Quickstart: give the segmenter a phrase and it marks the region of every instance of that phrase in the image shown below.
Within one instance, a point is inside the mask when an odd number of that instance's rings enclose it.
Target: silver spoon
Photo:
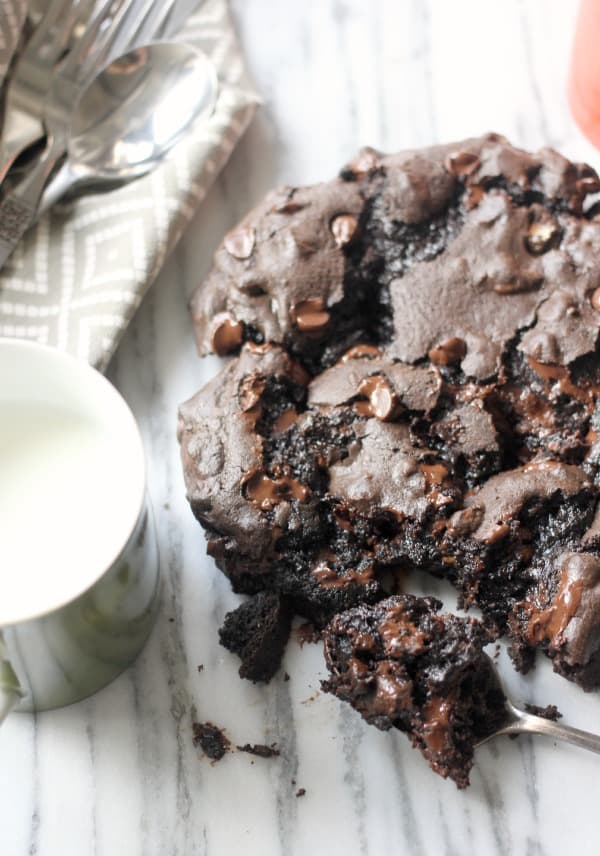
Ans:
[[[591,751],[600,754],[600,736],[572,727],[560,724],[540,716],[525,711],[517,707],[506,695],[494,666],[491,666],[497,679],[497,688],[504,697],[504,715],[500,722],[490,734],[476,743],[477,748],[497,736],[505,734],[538,734],[563,741]]]
[[[71,122],[66,159],[45,187],[38,215],[44,212],[64,195],[78,187],[107,183],[118,185],[151,171],[176,144],[195,121],[212,113],[216,101],[218,86],[216,73],[212,63],[200,50],[182,43],[160,42],[134,49],[111,63],[90,83],[76,103]]]

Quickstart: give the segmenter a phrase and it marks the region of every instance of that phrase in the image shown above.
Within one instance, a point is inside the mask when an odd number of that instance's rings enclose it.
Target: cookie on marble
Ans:
[[[468,786],[475,744],[494,731],[503,720],[505,713],[505,698],[498,683],[491,660],[482,651],[491,638],[481,622],[440,613],[442,603],[432,598],[416,598],[410,595],[397,595],[372,606],[361,605],[335,617],[323,632],[325,656],[330,675],[322,684],[324,690],[351,704],[367,722],[383,730],[400,729],[422,753],[434,771],[444,777],[452,778],[460,789]]]
[[[335,181],[312,188],[277,190],[224,241],[208,279],[192,300],[200,351],[239,352],[216,379],[180,408],[179,430],[187,491],[193,511],[208,532],[209,550],[238,593],[275,592],[320,628],[347,608],[379,602],[398,586],[407,567],[447,578],[458,590],[463,606],[479,606],[498,633],[509,635],[516,667],[527,671],[538,649],[550,655],[556,670],[587,687],[600,685],[600,635],[596,631],[599,547],[595,510],[598,498],[600,361],[597,351],[600,315],[600,215],[585,199],[600,188],[596,173],[547,149],[533,156],[514,148],[495,134],[479,139],[386,157],[367,149]]]

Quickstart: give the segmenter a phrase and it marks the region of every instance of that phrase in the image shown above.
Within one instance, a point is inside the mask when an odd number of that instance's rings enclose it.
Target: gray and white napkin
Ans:
[[[247,77],[226,0],[205,0],[198,12],[187,20],[178,38],[202,49],[212,60],[219,76],[219,95],[213,116],[199,123],[152,174],[108,193],[84,196],[68,205],[54,207],[27,235],[0,274],[0,336],[28,338],[66,350],[104,370],[145,293],[249,123],[259,101]],[[26,0],[2,0],[0,7],[0,76],[4,75],[18,43],[25,15]]]

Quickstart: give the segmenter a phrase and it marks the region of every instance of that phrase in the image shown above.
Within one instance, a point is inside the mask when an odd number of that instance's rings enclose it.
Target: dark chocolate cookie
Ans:
[[[448,578],[457,588],[464,606],[478,605],[499,633],[509,634],[516,666],[526,671],[537,648],[547,652],[559,672],[587,687],[600,685],[600,527],[594,514],[598,496],[600,360],[597,345],[600,322],[600,213],[585,197],[600,190],[596,173],[549,150],[532,155],[516,149],[495,134],[478,139],[388,157],[367,149],[333,181],[312,188],[276,190],[227,237],[216,255],[214,268],[193,299],[192,307],[200,352],[239,353],[216,378],[180,409],[179,430],[187,489],[193,511],[208,531],[209,551],[240,593],[274,591],[320,628],[345,609],[382,600],[396,585],[396,576],[409,566]]]

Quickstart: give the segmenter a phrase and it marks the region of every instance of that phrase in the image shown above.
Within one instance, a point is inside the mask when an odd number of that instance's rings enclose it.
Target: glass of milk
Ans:
[[[141,439],[132,413],[116,389],[94,369],[64,353],[30,342],[0,339],[0,720],[14,704],[20,710],[41,710],[68,704],[92,694],[117,676],[139,653],[151,629],[157,610],[159,579],[158,557],[151,513],[146,497],[144,456]]]

